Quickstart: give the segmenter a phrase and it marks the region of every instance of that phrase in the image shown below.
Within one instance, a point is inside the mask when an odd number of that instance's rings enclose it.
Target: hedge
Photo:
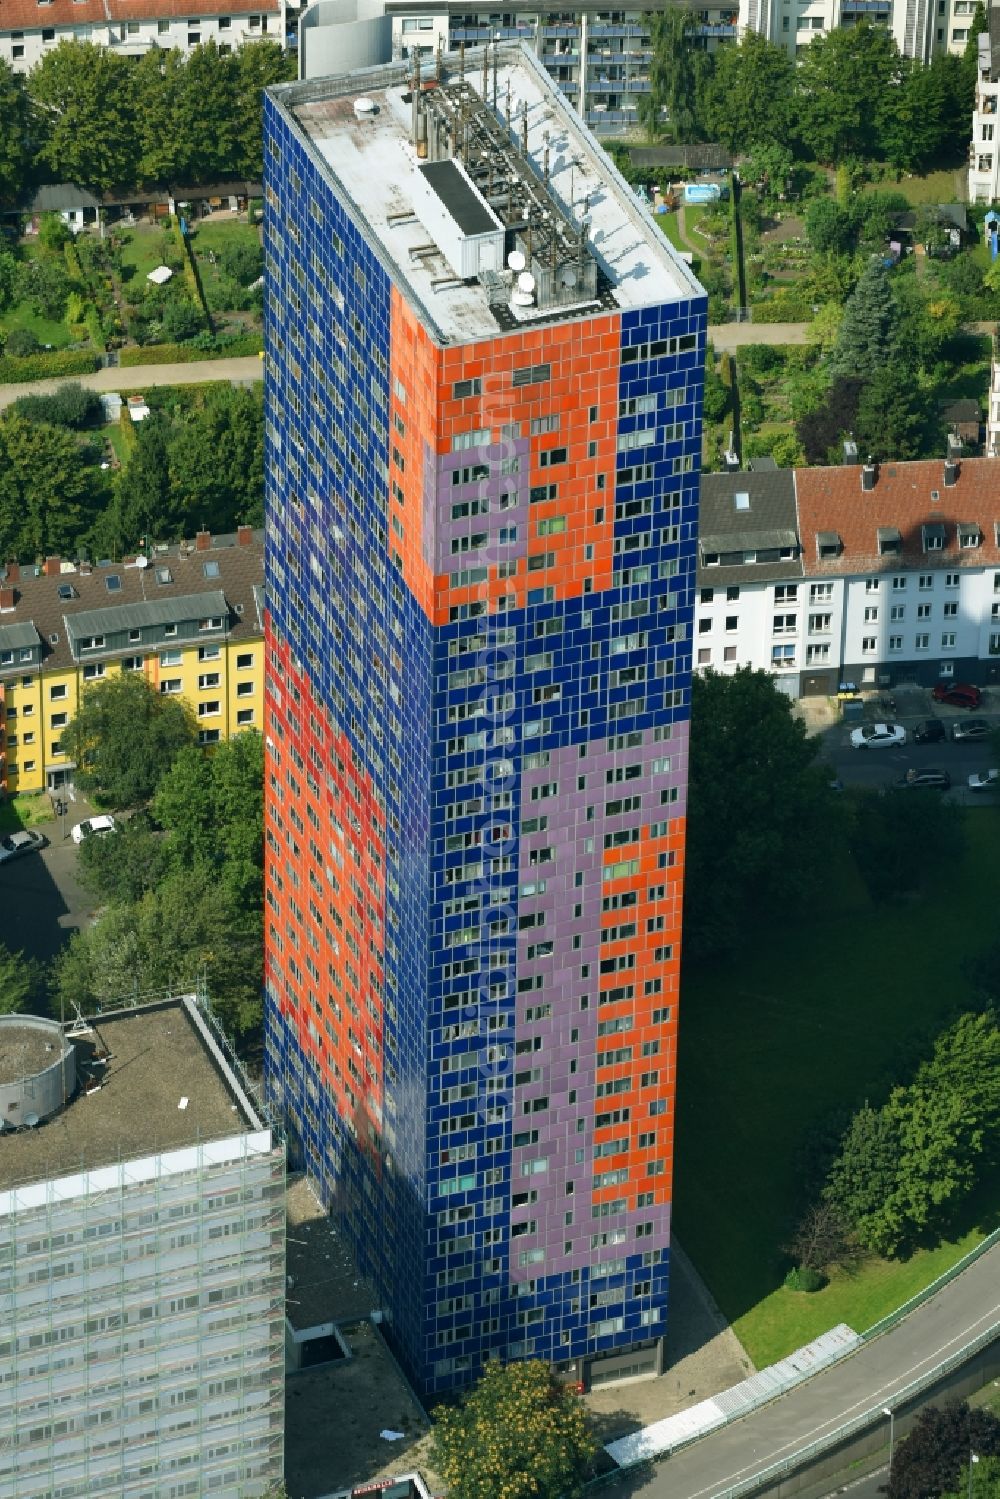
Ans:
[[[200,348],[193,344],[167,344],[121,349],[119,356],[119,365],[124,368],[177,363],[189,363],[226,358],[248,357],[261,352],[262,340],[260,335],[251,333],[235,337],[227,342],[220,341],[211,349]]]
[[[93,373],[99,366],[99,360],[92,350],[61,350],[19,357],[0,357],[0,384],[26,382],[58,377]]]

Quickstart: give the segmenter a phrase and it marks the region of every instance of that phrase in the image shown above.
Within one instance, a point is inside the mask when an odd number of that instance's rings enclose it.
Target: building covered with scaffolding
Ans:
[[[255,1499],[281,1479],[283,1466],[284,1284],[284,1153],[200,1001],[188,995],[105,1014],[70,1026],[21,1015],[0,1020],[0,1499],[63,1499],[104,1494],[139,1499],[212,1494],[224,1499]]]

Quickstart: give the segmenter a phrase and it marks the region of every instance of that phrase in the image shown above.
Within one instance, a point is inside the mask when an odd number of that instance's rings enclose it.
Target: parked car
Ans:
[[[958,741],[983,739],[989,736],[992,731],[992,725],[985,719],[956,720],[952,726],[952,739]]]
[[[920,722],[913,729],[913,738],[915,743],[931,743],[943,741],[947,738],[944,721],[937,719],[928,719]]]
[[[941,682],[931,690],[934,701],[952,706],[970,709],[978,709],[982,702],[982,691],[977,687],[964,683]]]
[[[851,732],[850,739],[851,746],[855,749],[874,749],[901,746],[905,745],[907,738],[906,729],[900,725],[889,723],[864,724]]]
[[[71,836],[74,843],[80,845],[85,839],[95,836],[105,835],[117,831],[117,825],[113,816],[105,814],[88,819],[74,826],[71,832]]]
[[[995,768],[974,772],[968,778],[968,790],[978,792],[1000,789],[1000,769]]]
[[[911,768],[905,775],[896,782],[896,786],[901,789],[933,789],[948,790],[952,784],[950,775],[945,771],[934,768]]]
[[[22,830],[0,837],[0,863],[9,861],[31,852],[38,851],[48,845],[48,839],[42,835],[32,830]]]

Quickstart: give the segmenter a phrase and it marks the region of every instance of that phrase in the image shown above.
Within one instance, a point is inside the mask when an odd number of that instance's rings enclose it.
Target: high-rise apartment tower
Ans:
[[[284,1110],[298,1153],[376,1286],[389,1333],[420,1386],[432,1393],[469,1380],[488,1355],[543,1357],[584,1378],[655,1367],[665,1328],[696,523],[706,311],[705,295],[536,60],[516,43],[438,59],[427,78],[401,65],[271,90],[266,106],[267,708],[267,1089]]]

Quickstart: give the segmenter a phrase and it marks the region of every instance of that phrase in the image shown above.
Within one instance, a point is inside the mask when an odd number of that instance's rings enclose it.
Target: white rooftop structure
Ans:
[[[703,295],[701,286],[531,52],[521,44],[506,43],[438,58],[431,77],[414,75],[404,63],[283,88],[281,101],[322,159],[369,241],[384,257],[439,343],[460,343],[495,335],[499,329],[557,320],[607,307],[635,308]],[[533,296],[527,294],[524,267],[537,283]]]

